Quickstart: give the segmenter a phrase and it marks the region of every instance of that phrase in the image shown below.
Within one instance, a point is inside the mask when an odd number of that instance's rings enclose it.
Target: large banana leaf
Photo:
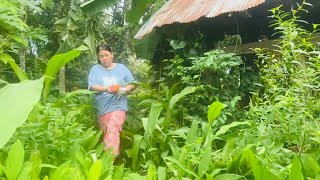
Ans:
[[[141,40],[135,40],[134,43],[135,51],[138,57],[146,59],[151,59],[153,58],[156,47],[160,39],[160,35],[159,34],[155,32],[152,32],[148,34]]]
[[[28,27],[19,17],[19,13],[22,12],[22,11],[11,2],[7,0],[3,0],[1,1],[0,2],[1,3],[0,10],[0,16],[1,28],[7,28],[11,30],[15,30],[17,29],[21,31],[26,31]],[[11,29],[14,28],[16,29]]]
[[[42,0],[42,2],[41,6],[45,9],[47,8],[52,9],[53,7],[53,1],[51,0]]]
[[[18,77],[20,81],[27,80],[28,80],[28,76],[26,74],[15,62],[13,58],[9,55],[4,53],[0,55],[0,60],[4,62],[5,64],[8,63],[10,64],[15,73]]]
[[[138,23],[140,19],[145,13],[145,11],[147,7],[149,4],[154,2],[154,0],[132,0],[131,7],[131,9],[126,12],[126,16],[125,18],[126,22],[131,23]]]
[[[49,61],[45,72],[45,77],[46,75],[45,81],[44,96],[46,97],[49,93],[49,89],[52,82],[56,75],[59,71],[64,65],[80,55],[80,50],[73,50],[63,54],[58,54],[52,57]]]
[[[0,90],[0,100],[1,98],[0,105],[0,148],[4,146],[14,133],[17,127],[23,124],[36,103],[40,100],[43,84],[44,78],[36,80],[27,80],[20,83],[14,84],[10,84],[1,89]]]
[[[104,9],[108,7],[110,7],[115,4],[118,0],[92,0],[84,3],[79,7],[81,7],[84,14],[88,16],[97,14],[99,12]]]
[[[165,0],[158,0],[156,1],[152,0],[145,0],[146,2],[145,2],[141,0],[137,0],[131,5],[131,10],[127,12],[126,17],[126,22],[132,23],[136,23],[141,20],[142,16],[144,15],[143,20],[145,22],[163,6],[166,2]],[[154,31],[152,31],[152,32],[144,36],[144,38],[140,40],[135,40],[134,44],[136,55],[140,58],[148,59],[152,59],[154,55],[154,53],[160,39],[160,34]],[[153,10],[149,12],[147,12],[148,14],[146,15],[143,14],[146,13],[144,5],[145,6],[147,2],[148,1],[149,1],[149,4],[154,2],[153,6]],[[138,30],[142,27],[137,27],[136,32],[138,32]]]

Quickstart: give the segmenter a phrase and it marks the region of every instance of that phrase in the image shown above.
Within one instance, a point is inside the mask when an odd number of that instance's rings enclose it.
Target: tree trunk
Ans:
[[[113,7],[112,9],[113,13],[112,12],[113,15],[111,24],[113,25],[116,24],[116,17],[117,19],[116,15],[118,7],[118,3],[116,3]]]
[[[125,42],[125,51],[126,51],[125,53],[126,57],[130,58],[129,57],[130,53],[129,48],[130,50],[129,42],[130,44],[129,38],[130,40],[130,30],[131,29],[127,28],[125,36],[126,41]],[[121,13],[125,14],[128,9],[130,1],[129,3],[129,0],[124,0],[123,8],[122,10],[123,12]],[[125,15],[122,17],[124,18],[123,21],[123,26],[126,27],[128,25],[125,20]]]
[[[60,71],[59,72],[59,92],[60,94],[64,94],[66,92],[65,73],[65,67],[62,67]]]
[[[20,67],[25,73],[26,69],[26,65],[25,67],[26,59],[26,49],[24,46],[20,48],[19,51],[20,66]]]
[[[23,45],[24,46],[20,47],[19,51],[20,67],[25,73],[26,70],[26,53],[27,47],[26,47]],[[25,24],[26,23],[27,25],[27,13],[26,13],[23,18]]]

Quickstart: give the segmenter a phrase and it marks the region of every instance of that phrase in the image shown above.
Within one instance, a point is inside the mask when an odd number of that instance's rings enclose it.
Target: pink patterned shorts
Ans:
[[[104,134],[103,141],[105,145],[105,149],[113,148],[113,152],[116,156],[119,154],[120,142],[120,133],[122,129],[122,126],[125,120],[126,116],[126,111],[120,110],[116,111],[115,111],[99,116],[99,127],[103,130]]]

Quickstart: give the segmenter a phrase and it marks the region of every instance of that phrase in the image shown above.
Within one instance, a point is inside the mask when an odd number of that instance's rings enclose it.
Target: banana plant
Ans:
[[[54,56],[49,60],[44,76],[39,79],[35,80],[26,80],[19,83],[9,84],[0,89],[0,112],[1,116],[0,123],[0,148],[4,146],[13,134],[16,128],[24,123],[28,117],[29,114],[33,108],[40,100],[42,92],[44,86],[44,97],[48,96],[52,80],[55,77],[57,73],[64,65],[80,55],[81,50],[77,49],[64,54],[58,54]]]

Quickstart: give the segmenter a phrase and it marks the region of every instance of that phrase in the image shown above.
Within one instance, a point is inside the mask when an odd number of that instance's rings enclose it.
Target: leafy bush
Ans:
[[[260,49],[256,49],[260,64],[260,73],[264,88],[263,92],[256,94],[252,99],[249,111],[244,119],[249,119],[253,124],[252,128],[246,130],[236,140],[239,149],[245,148],[249,144],[254,145],[254,150],[261,159],[263,159],[263,164],[279,177],[286,179],[292,172],[288,167],[290,163],[300,166],[300,160],[304,169],[308,167],[311,162],[318,158],[309,156],[312,153],[319,153],[318,130],[320,118],[317,114],[320,106],[319,99],[319,81],[320,53],[315,45],[311,43],[312,34],[318,31],[318,25],[313,25],[313,31],[309,32],[297,24],[304,22],[299,19],[298,13],[306,11],[305,6],[310,4],[303,2],[297,9],[293,9],[291,13],[282,11],[280,7],[272,9],[271,11],[275,19],[272,24],[281,36],[281,40],[277,46],[279,49],[273,52],[265,53]],[[302,176],[314,178],[315,174],[311,175],[308,173],[313,170],[306,170]],[[310,157],[310,162],[306,162],[303,156]],[[295,160],[295,156],[300,157]],[[318,163],[314,166],[318,167]]]
[[[45,105],[39,104],[34,108],[25,124],[22,125],[17,131],[14,139],[19,139],[23,142],[27,154],[31,154],[35,150],[41,151],[44,163],[58,164],[66,160],[73,144],[81,144],[87,147],[95,135],[98,132],[93,128],[95,124],[95,116],[93,110],[92,112],[91,96],[81,97],[76,99],[71,98],[57,99],[55,103],[51,103],[47,102]],[[90,150],[94,147],[90,147],[86,150]],[[98,141],[101,134],[101,132],[98,137]]]

